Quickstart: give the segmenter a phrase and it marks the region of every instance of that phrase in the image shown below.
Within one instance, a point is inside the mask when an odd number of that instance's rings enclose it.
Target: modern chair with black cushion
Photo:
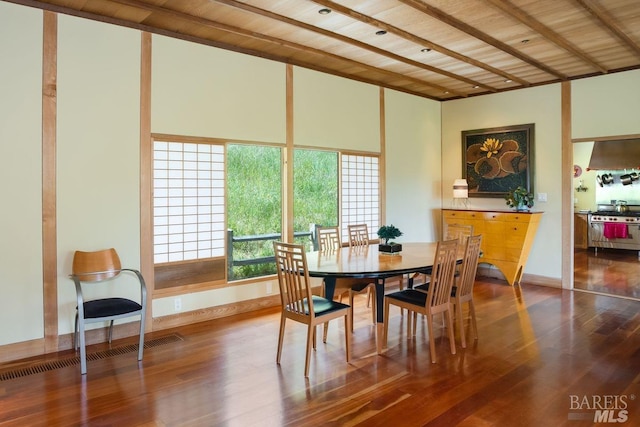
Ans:
[[[452,318],[451,295],[457,258],[458,240],[439,241],[435,256],[431,278],[431,284],[427,293],[412,289],[408,289],[385,295],[384,326],[384,336],[383,341],[386,347],[388,332],[389,309],[391,304],[404,308],[411,312],[424,314],[427,318],[431,357],[432,364],[436,362],[435,341],[433,329],[433,315],[440,313],[446,314],[451,352],[452,354],[456,353]],[[416,333],[411,330],[411,321],[408,321],[408,333],[410,337]]]
[[[345,341],[347,362],[350,362],[351,352],[350,330],[351,326],[351,306],[312,294],[310,280],[304,246],[280,242],[274,242],[274,250],[282,307],[276,362],[280,365],[286,320],[290,319],[308,325],[307,335],[305,367],[305,377],[308,377],[311,349],[315,347],[316,326],[337,318],[345,317]]]
[[[475,311],[473,299],[473,288],[476,276],[480,253],[480,248],[482,239],[481,235],[467,237],[466,246],[462,267],[459,274],[455,279],[455,283],[452,292],[453,303],[455,307],[460,331],[461,345],[464,349],[466,345],[462,305],[468,302],[472,329],[474,335],[474,339],[478,339]]]
[[[138,358],[139,362],[143,357],[146,305],[147,298],[145,281],[138,270],[127,268],[122,268],[120,259],[115,249],[110,249],[91,252],[76,251],[74,255],[72,271],[70,278],[74,281],[77,295],[77,309],[74,332],[74,345],[77,350],[79,344],[81,363],[81,374],[86,374],[87,370],[86,361],[86,352],[85,329],[86,324],[109,321],[108,341],[111,343],[114,320],[134,316],[140,316],[140,324]],[[83,292],[83,286],[108,286],[124,275],[123,272],[134,275],[138,283],[140,295],[139,302],[126,298],[117,296],[85,300]]]

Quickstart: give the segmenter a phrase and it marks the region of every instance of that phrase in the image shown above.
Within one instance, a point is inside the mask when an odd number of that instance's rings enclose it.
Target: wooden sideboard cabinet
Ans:
[[[497,267],[503,274],[510,285],[520,282],[541,217],[543,212],[488,211],[480,210],[471,210],[443,209],[443,225],[454,224],[472,225],[474,229],[474,235],[483,234],[481,249],[482,253],[481,263],[488,263]]]

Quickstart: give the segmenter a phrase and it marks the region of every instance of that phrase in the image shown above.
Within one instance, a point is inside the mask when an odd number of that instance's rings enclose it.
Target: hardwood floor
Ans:
[[[416,340],[406,339],[406,318],[396,309],[391,312],[388,349],[383,356],[376,355],[370,316],[364,304],[365,296],[357,298],[352,364],[345,363],[343,323],[333,322],[326,345],[320,341],[312,357],[309,379],[303,377],[305,326],[288,322],[281,366],[275,364],[279,311],[271,309],[149,334],[148,341],[157,341],[168,335],[182,337],[145,350],[143,362],[137,363],[135,351],[89,361],[87,376],[81,376],[78,364],[0,381],[0,426],[317,426],[593,426],[595,410],[585,404],[612,395],[627,406],[627,425],[640,425],[640,366],[640,301],[524,284],[514,287],[489,279],[476,282],[475,294],[480,338],[464,349],[457,346],[457,355],[450,355],[446,331],[436,325],[438,363],[431,364],[425,321],[420,320]],[[63,352],[40,359],[0,366],[0,373],[52,361],[68,359],[74,352]],[[135,343],[135,338],[113,343],[115,348]],[[93,353],[106,349],[106,344],[90,348]],[[572,407],[573,400],[579,401],[581,407]],[[614,416],[620,416],[620,404]]]
[[[588,249],[574,249],[574,287],[578,289],[619,296],[640,299],[640,259],[638,251],[611,249],[598,249],[597,255],[593,248]]]

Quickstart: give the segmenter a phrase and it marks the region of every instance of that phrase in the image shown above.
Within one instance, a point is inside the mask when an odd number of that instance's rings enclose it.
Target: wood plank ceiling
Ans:
[[[117,24],[241,52],[353,79],[437,100],[448,100],[640,68],[640,0],[347,0],[139,0],[7,0],[11,2]]]

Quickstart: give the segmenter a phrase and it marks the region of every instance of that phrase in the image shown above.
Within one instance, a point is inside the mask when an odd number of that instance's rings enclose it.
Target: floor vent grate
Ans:
[[[53,370],[80,364],[80,357],[76,356],[69,358],[40,363],[27,367],[0,373],[0,381],[10,380],[34,374],[42,373]],[[87,361],[98,360],[138,351],[138,345],[130,344],[102,351],[87,354]],[[173,334],[157,338],[144,342],[144,349],[152,348],[167,344],[184,341],[182,337],[176,334]]]

